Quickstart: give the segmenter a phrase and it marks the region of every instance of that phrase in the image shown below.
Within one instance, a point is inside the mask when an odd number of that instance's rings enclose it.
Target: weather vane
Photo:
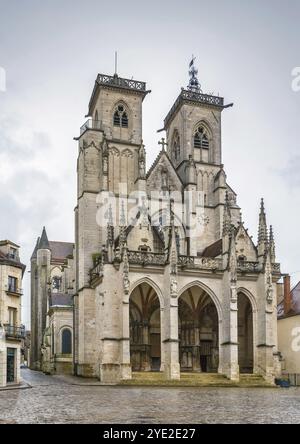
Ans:
[[[189,64],[189,75],[190,77],[188,87],[187,87],[190,91],[199,93],[202,92],[201,86],[197,77],[198,71],[194,64],[194,62],[196,58],[192,54],[192,58]]]

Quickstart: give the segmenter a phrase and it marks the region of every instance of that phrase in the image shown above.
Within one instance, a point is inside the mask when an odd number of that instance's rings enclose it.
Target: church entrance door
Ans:
[[[180,366],[182,372],[190,371],[201,372],[218,372],[219,349],[218,328],[218,316],[216,307],[210,296],[204,290],[197,286],[193,286],[185,291],[180,297],[178,305],[179,323],[179,346]]]
[[[161,332],[160,305],[158,297],[154,289],[147,283],[143,283],[134,289],[130,297],[130,351],[132,371],[159,371],[161,363]]]

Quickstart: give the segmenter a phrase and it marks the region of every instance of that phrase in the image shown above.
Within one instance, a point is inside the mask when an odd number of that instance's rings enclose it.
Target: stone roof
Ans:
[[[217,241],[205,248],[202,254],[203,257],[215,257],[220,255],[221,253],[222,255],[222,239],[217,240]]]
[[[158,164],[160,160],[163,155],[166,157],[169,162],[170,166],[175,173],[181,184],[182,182],[182,181],[175,168],[167,152],[163,148],[159,153],[154,161],[150,167],[146,175],[146,179],[148,179],[155,168]]]
[[[47,235],[45,228],[44,226],[43,229],[41,237],[39,241],[38,248],[41,249],[49,249],[49,243]]]
[[[72,295],[67,293],[51,293],[50,302],[50,307],[57,306],[70,306],[70,308],[73,304]]]
[[[283,300],[278,304],[277,309],[277,314],[279,318],[282,318],[287,316],[291,316],[300,315],[300,280],[292,290],[291,289],[292,304],[290,312],[286,314],[284,312],[284,300]]]

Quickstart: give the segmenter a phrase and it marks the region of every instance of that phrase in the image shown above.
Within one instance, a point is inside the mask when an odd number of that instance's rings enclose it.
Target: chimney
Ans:
[[[292,308],[292,299],[291,290],[290,279],[290,275],[286,275],[283,277],[284,295],[284,315],[287,315],[290,311]]]

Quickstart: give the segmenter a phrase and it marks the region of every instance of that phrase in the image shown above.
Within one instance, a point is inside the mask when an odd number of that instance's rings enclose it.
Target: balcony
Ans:
[[[19,262],[20,260],[19,255],[16,253],[8,253],[7,256],[8,259],[14,261]]]
[[[137,91],[146,92],[146,83],[144,82],[131,79],[121,78],[116,75],[112,76],[102,74],[98,74],[97,79],[97,83],[100,85],[115,87],[117,87],[128,90],[132,90]]]
[[[90,130],[103,130],[103,126],[101,121],[99,120],[95,120],[90,118],[81,126],[80,131],[80,137],[85,131]]]
[[[7,340],[8,339],[24,339],[25,337],[25,327],[26,326],[22,325],[18,327],[13,325],[6,324],[5,326],[4,324],[4,328]]]
[[[21,288],[19,288],[13,285],[6,285],[5,288],[6,293],[10,295],[18,296],[22,296],[23,294],[23,289]]]

